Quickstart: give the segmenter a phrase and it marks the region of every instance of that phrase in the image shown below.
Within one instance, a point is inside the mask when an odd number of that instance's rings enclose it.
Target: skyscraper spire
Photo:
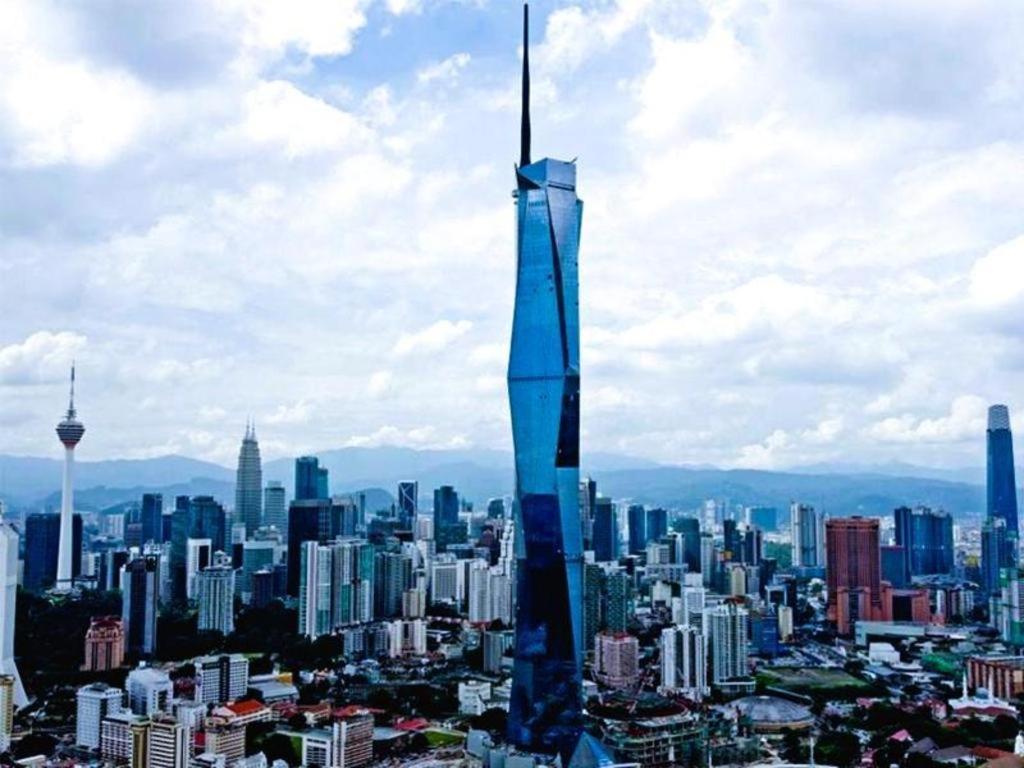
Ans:
[[[520,167],[524,167],[530,164],[531,146],[530,99],[529,49],[529,9],[528,2],[524,2],[523,15],[523,54],[521,132],[521,144]]]
[[[75,418],[76,414],[74,403],[75,370],[75,362],[72,361],[70,380],[70,387],[69,406],[67,414],[67,418],[70,420]]]

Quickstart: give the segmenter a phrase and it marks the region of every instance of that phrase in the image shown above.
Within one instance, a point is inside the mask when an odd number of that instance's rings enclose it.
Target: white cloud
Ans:
[[[315,409],[307,400],[301,400],[291,404],[281,404],[271,413],[265,416],[262,421],[272,425],[295,425],[309,423]]]
[[[37,331],[21,342],[0,346],[0,384],[16,385],[46,383],[52,383],[68,379],[71,362],[76,355],[81,355],[87,344],[86,336],[67,331],[57,332]]]
[[[971,300],[980,308],[989,309],[996,309],[1024,297],[1024,234],[995,248],[974,263],[970,273],[969,291]]]
[[[373,373],[370,377],[367,387],[367,391],[371,398],[380,398],[392,393],[394,390],[394,376],[392,372],[388,370],[380,370]]]
[[[243,43],[246,48],[260,53],[279,54],[290,46],[312,56],[342,55],[351,52],[354,34],[366,24],[364,10],[369,0],[292,0],[286,4],[275,0],[218,0],[218,5],[240,23]]]
[[[471,58],[470,54],[463,52],[458,52],[441,61],[426,66],[417,73],[417,78],[420,83],[428,83],[439,81],[446,83],[451,83],[458,79],[459,74],[470,62]]]
[[[867,430],[868,436],[878,441],[898,443],[949,443],[966,440],[981,443],[986,427],[988,401],[975,395],[962,395],[953,400],[948,415],[935,418],[917,418],[912,413],[888,418],[870,425]]]
[[[473,326],[472,322],[465,320],[459,320],[455,322],[448,320],[440,320],[431,325],[416,332],[401,335],[395,344],[393,350],[396,355],[401,356],[439,352],[470,331]]]

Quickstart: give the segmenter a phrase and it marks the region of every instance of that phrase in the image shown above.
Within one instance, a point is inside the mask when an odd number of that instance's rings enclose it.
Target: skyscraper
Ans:
[[[158,561],[156,557],[147,556],[134,559],[123,567],[121,573],[122,607],[122,622],[124,630],[126,652],[138,656],[149,656],[155,653],[159,590],[159,576]]]
[[[987,445],[987,516],[1001,518],[1006,521],[1008,537],[1016,540],[1018,536],[1018,515],[1013,448],[1008,409],[1006,405],[992,405],[988,412]]]
[[[203,569],[197,574],[198,616],[197,628],[201,631],[216,631],[226,635],[231,634],[234,630],[234,618],[235,570],[229,565],[215,565]]]
[[[594,505],[592,536],[595,560],[599,562],[610,562],[618,560],[619,554],[619,537],[617,517],[614,505],[611,499],[603,497],[596,497]]]
[[[941,511],[933,511],[926,507],[911,508],[901,507],[894,510],[895,535],[896,545],[903,548],[904,566],[904,583],[909,583],[911,577],[921,575],[948,574],[952,572],[954,563],[953,534],[952,519],[949,514]]]
[[[142,505],[140,513],[142,526],[141,533],[142,542],[146,543],[151,541],[159,543],[163,542],[163,495],[158,493],[144,493],[142,499]]]
[[[414,481],[403,481],[398,484],[398,495],[397,508],[399,521],[403,528],[411,528],[416,517],[418,502],[418,482]]]
[[[287,538],[287,518],[286,495],[285,489],[282,483],[278,481],[269,481],[264,491],[264,525],[275,527],[286,541]]]
[[[792,503],[791,508],[792,565],[797,568],[821,568],[824,564],[824,546],[822,522],[822,517],[813,506],[797,503]]]
[[[39,591],[54,586],[58,567],[61,518],[59,514],[43,513],[32,513],[25,518],[25,555],[23,585],[26,590]],[[81,562],[82,534],[82,517],[76,512],[72,517],[72,578],[79,575]]]
[[[516,470],[516,510],[518,518],[516,646],[509,720],[509,740],[521,748],[546,753],[559,752],[567,762],[582,729],[581,695],[583,642],[582,587],[582,540],[579,507],[579,407],[580,385],[578,279],[577,262],[583,203],[576,196],[576,164],[548,159],[530,162],[528,6],[524,5],[523,101],[520,163],[516,171],[517,237],[517,278],[508,381]]]
[[[826,523],[826,579],[828,599],[828,619],[836,624],[840,634],[848,634],[857,619],[874,620],[882,616],[880,541],[879,542],[879,520],[859,517],[829,519]]]
[[[27,704],[27,698],[14,660],[14,636],[16,612],[16,599],[18,575],[19,543],[18,534],[10,524],[5,521],[3,502],[0,502],[0,591],[0,669],[0,675],[6,675],[12,678],[13,705],[20,707]]]
[[[245,524],[247,538],[251,537],[262,523],[262,472],[260,452],[254,426],[249,424],[240,447],[236,474],[235,513],[236,520]]]
[[[704,632],[709,638],[709,646],[711,681],[714,685],[720,685],[736,678],[749,676],[749,655],[748,638],[749,612],[735,603],[725,603],[706,610],[703,619]]]
[[[629,554],[639,554],[644,551],[648,539],[647,530],[647,517],[645,509],[642,505],[634,504],[628,506],[627,511],[628,541],[628,550]]]
[[[71,590],[75,571],[74,565],[75,555],[73,536],[73,488],[74,450],[86,432],[84,426],[78,419],[74,405],[75,368],[72,364],[69,405],[65,418],[57,425],[56,432],[65,449],[65,456],[63,476],[57,572],[55,588],[59,591]],[[80,559],[80,548],[77,555]]]
[[[304,456],[296,459],[295,466],[295,492],[294,497],[295,501],[306,500],[325,499],[329,497],[328,471],[326,467],[320,467],[318,458],[314,456]]]
[[[696,701],[700,701],[709,691],[707,685],[707,638],[698,628],[690,626],[672,626],[662,630],[660,646],[661,656],[661,688],[669,693],[678,691]]]

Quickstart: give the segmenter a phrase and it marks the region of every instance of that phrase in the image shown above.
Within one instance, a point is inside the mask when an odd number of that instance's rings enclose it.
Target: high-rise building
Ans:
[[[127,677],[126,684],[129,707],[134,714],[151,716],[157,713],[170,711],[170,703],[173,697],[173,684],[167,672],[153,667],[142,666],[130,671]]]
[[[594,502],[592,532],[592,541],[595,560],[599,562],[613,562],[618,560],[619,554],[619,537],[617,515],[612,499],[598,496]]]
[[[103,759],[113,764],[130,768],[149,768],[148,748],[150,719],[146,717],[122,710],[123,711],[106,715],[101,722],[100,752]]]
[[[15,703],[14,704],[16,680],[13,675],[0,674],[0,755],[9,749],[13,732],[13,727]]]
[[[661,539],[667,535],[668,531],[668,511],[662,508],[652,508],[646,510],[646,535],[647,541],[656,541]]]
[[[771,506],[754,506],[746,508],[748,524],[759,528],[766,532],[770,533],[775,532],[778,524],[777,520],[778,516],[776,508]]]
[[[149,768],[188,768],[190,760],[190,728],[173,717],[168,715],[160,715],[152,718],[150,726],[149,739]]]
[[[136,557],[121,569],[122,615],[126,652],[137,657],[149,657],[155,652],[159,594],[159,575],[158,558],[152,556]]]
[[[75,368],[72,364],[69,404],[65,417],[57,426],[56,431],[65,451],[59,531],[58,556],[55,590],[64,591],[71,590],[76,573],[75,564],[81,557],[81,544],[75,547],[73,536],[73,488],[74,450],[86,432],[84,426],[78,419],[74,403]]]
[[[264,491],[264,525],[274,526],[281,534],[286,541],[288,533],[287,528],[288,523],[286,501],[286,492],[282,483],[278,481],[269,481]]]
[[[234,631],[235,570],[229,565],[217,565],[202,569],[197,575],[198,620],[197,628],[201,631],[215,631],[227,635]]]
[[[459,496],[453,487],[449,485],[443,485],[434,490],[434,504],[433,508],[435,533],[446,526],[459,524]]]
[[[819,568],[824,566],[824,541],[822,515],[812,506],[793,502],[791,506],[791,523],[792,563],[794,568]]]
[[[693,517],[678,518],[673,526],[683,537],[683,561],[689,573],[701,573],[701,538],[700,521]]]
[[[23,580],[23,585],[26,590],[37,592],[54,586],[56,581],[59,553],[59,543],[61,520],[60,515],[47,513],[31,513],[25,519],[25,558]],[[72,570],[73,577],[79,576],[82,548],[82,517],[75,512],[72,516],[72,550],[80,555],[73,557]]]
[[[708,647],[710,659],[711,683],[717,686],[738,678],[748,677],[749,673],[748,657],[749,612],[732,601],[706,610],[703,618],[704,632],[708,638]]]
[[[295,501],[299,502],[327,498],[327,496],[321,496],[319,485],[319,460],[314,456],[300,456],[295,462]]]
[[[661,658],[661,689],[669,693],[679,692],[693,700],[699,701],[710,692],[707,685],[707,638],[698,628],[690,626],[675,626],[662,629],[660,646]]]
[[[99,749],[101,737],[101,724],[104,718],[122,710],[124,693],[121,689],[111,687],[103,683],[94,683],[78,689],[76,696],[76,744],[91,749]]]
[[[998,593],[1001,587],[1001,573],[1003,568],[1011,567],[1007,564],[1011,561],[1014,543],[1008,536],[1006,520],[1000,517],[989,517],[982,523],[981,536],[981,585],[986,594],[991,595]]]
[[[911,577],[923,575],[948,574],[952,572],[954,563],[953,534],[953,524],[950,515],[942,511],[934,511],[926,507],[911,509],[907,507],[900,507],[894,510],[895,534],[895,544],[903,549],[905,582],[909,582]]]
[[[418,482],[414,481],[403,481],[398,484],[397,509],[399,521],[402,528],[411,529],[416,518],[418,506]]]
[[[332,504],[331,499],[294,500],[289,507],[287,558],[287,577],[288,595],[298,596],[300,573],[300,555],[303,542],[314,541],[322,544],[331,541],[341,534],[341,507]]]
[[[223,654],[195,659],[196,675],[196,684],[194,696],[196,701],[208,704],[232,702],[245,697],[249,676],[249,660],[243,654]]]
[[[12,680],[12,705],[18,707],[25,706],[28,702],[14,658],[14,643],[19,551],[19,537],[14,528],[6,521],[4,504],[0,500],[0,591],[0,659],[0,675],[9,676]]]
[[[604,685],[614,688],[624,688],[634,685],[639,677],[639,642],[636,637],[623,633],[602,633],[597,636],[595,654],[595,676]]]
[[[516,501],[523,545],[518,547],[517,574],[516,650],[509,718],[509,739],[518,747],[539,752],[559,752],[567,762],[582,729],[582,670],[583,648],[582,581],[582,540],[579,510],[579,402],[580,386],[578,277],[577,264],[582,205],[576,194],[576,164],[548,159],[531,162],[530,143],[528,43],[528,8],[524,6],[523,102],[520,163],[516,171],[517,237],[517,282],[508,378],[516,474]]]
[[[374,614],[376,619],[401,617],[402,613],[402,594],[412,583],[412,560],[407,554],[396,552],[378,552],[375,559]]]
[[[987,516],[1005,519],[1008,538],[1016,541],[1019,532],[1018,521],[1017,489],[1015,479],[1014,455],[1008,408],[1004,405],[992,405],[988,412],[987,443]]]
[[[643,553],[648,539],[647,530],[647,517],[645,508],[638,504],[628,505],[627,512],[628,540],[628,552],[633,555]]]
[[[856,620],[874,620],[882,617],[881,574],[881,561],[878,520],[859,517],[829,519],[826,523],[826,580],[828,599],[828,619],[836,624],[840,634],[848,634]]]
[[[142,503],[140,511],[141,525],[141,538],[143,544],[150,542],[163,543],[163,495],[158,493],[144,493],[142,499]]]
[[[109,671],[121,667],[124,661],[125,637],[122,620],[115,616],[92,617],[85,637],[83,670],[100,672]]]
[[[240,447],[236,475],[235,506],[235,519],[245,524],[246,536],[251,538],[263,523],[262,494],[262,467],[259,447],[254,426],[248,424]]]

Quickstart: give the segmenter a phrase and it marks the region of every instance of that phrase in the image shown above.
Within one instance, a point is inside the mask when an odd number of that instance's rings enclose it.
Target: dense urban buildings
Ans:
[[[516,651],[508,734],[513,743],[527,750],[561,754],[567,760],[581,732],[582,612],[582,534],[579,511],[579,306],[577,264],[582,206],[575,193],[576,165],[550,159],[530,161],[528,9],[524,7],[523,101],[520,160],[517,169],[517,281],[508,380],[516,472],[516,499],[523,543],[517,561]]]

